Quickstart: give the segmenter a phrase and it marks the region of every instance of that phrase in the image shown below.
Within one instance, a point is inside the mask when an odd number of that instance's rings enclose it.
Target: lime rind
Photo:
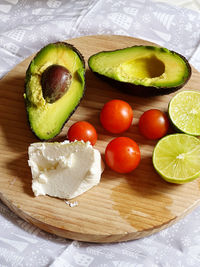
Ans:
[[[180,131],[187,134],[196,136],[200,136],[200,92],[190,90],[192,91],[182,91],[174,96],[171,100],[169,104],[168,113],[171,121],[174,126]]]
[[[153,154],[153,165],[155,169],[163,179],[169,182],[178,184],[183,183],[189,182],[199,177],[200,177],[200,140],[196,137],[190,135],[184,134],[172,134],[166,136],[158,141],[154,149]]]

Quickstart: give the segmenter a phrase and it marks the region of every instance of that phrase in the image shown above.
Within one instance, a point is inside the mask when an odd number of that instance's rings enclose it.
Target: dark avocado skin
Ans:
[[[189,79],[186,80],[184,84],[182,84],[179,86],[167,88],[163,87],[162,88],[152,87],[147,87],[140,85],[130,84],[132,83],[120,82],[118,81],[105,76],[94,72],[91,70],[95,75],[95,76],[109,84],[119,90],[125,93],[130,94],[141,97],[147,97],[159,95],[164,95],[172,93],[180,89],[187,83]]]
[[[138,85],[131,83],[116,80],[109,77],[107,77],[98,73],[94,71],[90,65],[90,58],[94,56],[94,55],[93,55],[89,57],[88,62],[89,69],[100,79],[110,84],[110,85],[123,92],[126,93],[141,97],[146,97],[170,94],[182,88],[189,80],[192,74],[192,70],[190,65],[186,58],[182,55],[174,51],[170,50],[169,51],[173,54],[175,54],[182,58],[186,65],[189,73],[187,79],[185,79],[184,83],[180,84],[179,86],[169,87],[158,87],[150,86]],[[108,52],[106,51],[102,51],[96,54],[97,56],[98,54],[104,52]],[[152,46],[147,46],[148,49],[152,49]],[[113,50],[113,52],[118,51],[123,49],[116,49],[118,50]],[[132,46],[135,47],[142,47],[139,45],[137,46]]]
[[[50,141],[60,134],[60,133],[67,122],[73,114],[75,112],[84,96],[86,88],[85,83],[82,94],[82,97],[80,98],[78,103],[74,108],[66,119],[63,123],[58,132],[51,138],[43,138],[39,137],[31,125],[31,123],[29,119],[29,115],[27,111],[26,113],[27,113],[27,120],[29,124],[31,130],[35,137],[42,141]],[[63,45],[69,48],[75,52],[78,56],[80,60],[82,63],[84,71],[83,78],[85,81],[85,60],[83,56],[79,50],[74,46],[73,45],[66,42],[57,42],[48,44],[49,45],[53,44],[54,45]],[[44,47],[39,50],[29,64],[29,65],[26,71],[25,82],[24,86],[25,94],[27,93],[27,83],[31,75],[31,71],[30,69],[32,61],[36,58],[42,49],[46,47]],[[25,106],[26,110],[28,109],[27,108],[30,104],[30,103],[26,96],[25,101]]]

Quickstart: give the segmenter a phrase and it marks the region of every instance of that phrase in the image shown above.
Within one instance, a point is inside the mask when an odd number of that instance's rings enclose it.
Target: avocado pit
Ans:
[[[63,66],[55,64],[53,64],[46,68],[46,70],[42,73],[41,80],[42,90],[44,99],[49,103],[53,103],[59,99],[66,93],[70,86],[71,82],[72,76],[69,70]]]

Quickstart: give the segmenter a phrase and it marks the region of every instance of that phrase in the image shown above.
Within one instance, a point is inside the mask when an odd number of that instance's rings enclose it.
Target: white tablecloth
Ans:
[[[113,34],[126,35],[149,40],[185,55],[196,68],[200,71],[200,14],[194,11],[174,7],[161,3],[142,0],[105,0],[70,0],[66,1],[62,0],[35,1],[27,0],[0,0],[0,73],[1,77],[14,67],[19,62],[48,43],[84,35],[97,34]],[[76,267],[80,266],[95,267],[120,267],[135,266],[140,267],[144,266],[151,267],[162,266],[167,267],[200,266],[200,208],[196,208],[193,212],[174,225],[149,237],[138,240],[113,244],[92,244],[68,240],[46,233],[22,220],[0,202],[0,266],[39,266]]]

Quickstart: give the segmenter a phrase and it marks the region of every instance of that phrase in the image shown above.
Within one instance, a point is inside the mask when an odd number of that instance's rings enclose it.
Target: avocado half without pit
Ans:
[[[103,51],[93,55],[89,58],[88,63],[89,67],[93,73],[125,92],[140,96],[148,96],[168,94],[183,87],[189,79],[191,75],[191,68],[187,60],[181,55],[173,51],[171,51],[165,48],[153,46],[144,46],[134,46],[113,51]]]
[[[24,94],[29,123],[34,134],[41,140],[48,140],[53,138],[60,133],[64,125],[74,112],[75,111],[84,95],[85,87],[85,62],[80,52],[73,46],[64,42],[58,42],[49,44],[40,50],[32,60],[26,72],[25,87],[25,94]]]

